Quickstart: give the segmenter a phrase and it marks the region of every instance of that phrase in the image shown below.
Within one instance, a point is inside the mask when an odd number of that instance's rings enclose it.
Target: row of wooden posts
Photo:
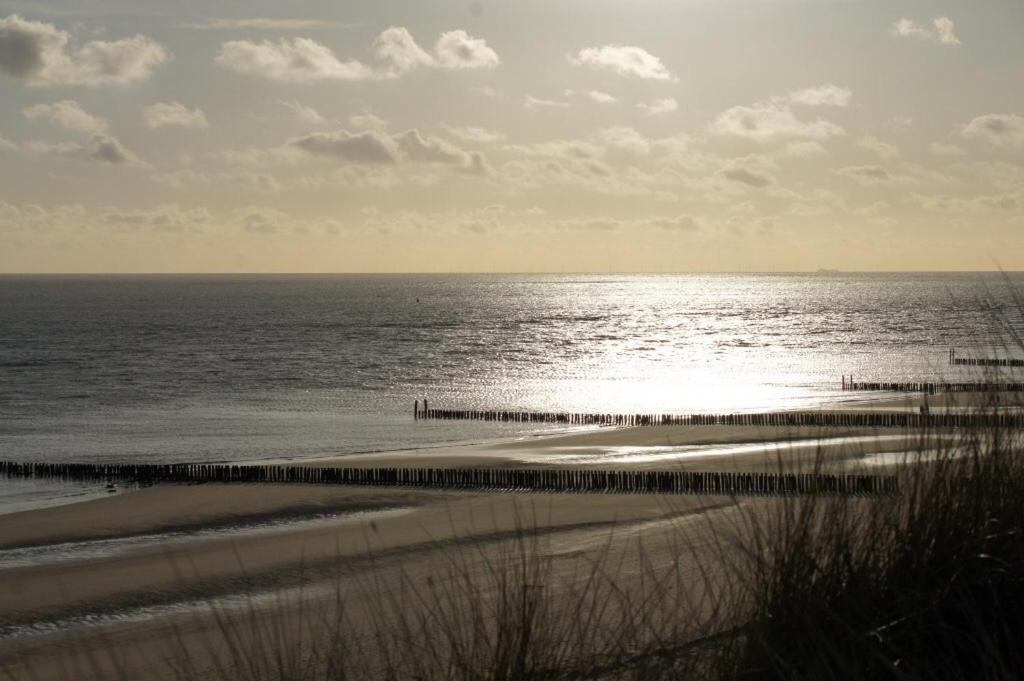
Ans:
[[[425,399],[421,409],[417,400],[414,406],[415,417],[420,420],[468,420],[569,425],[638,426],[750,426],[801,427],[920,428],[999,427],[1010,428],[1024,427],[1024,412],[959,412],[923,413],[902,411],[882,412],[826,411],[701,414],[632,414],[520,411],[464,409],[436,409],[431,407]]]
[[[841,380],[842,391],[880,391],[934,394],[939,392],[954,393],[1020,392],[1024,392],[1024,382],[1000,383],[972,382],[855,382],[852,375],[848,377],[844,375]]]
[[[1024,367],[1024,359],[1004,358],[965,358],[957,357],[955,348],[949,351],[949,364],[959,366],[996,367]]]
[[[857,496],[893,495],[899,492],[895,476],[793,473],[759,473],[545,468],[541,469],[479,468],[375,468],[186,464],[106,464],[22,462],[0,461],[0,476],[23,478],[142,483],[290,483],[401,487],[450,490],[567,493],[682,494],[748,496],[852,495]]]

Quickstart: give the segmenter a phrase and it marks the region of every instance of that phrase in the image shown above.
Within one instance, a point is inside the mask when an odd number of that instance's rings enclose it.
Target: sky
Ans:
[[[1017,0],[443,0],[172,2],[146,0],[0,1],[0,272],[459,272],[915,270],[1024,270],[1024,4]]]

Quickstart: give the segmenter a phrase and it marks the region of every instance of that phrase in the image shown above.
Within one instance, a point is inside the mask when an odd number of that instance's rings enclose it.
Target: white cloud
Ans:
[[[378,36],[374,43],[375,52],[378,58],[390,64],[391,75],[400,75],[421,66],[432,66],[436,65],[435,59],[418,45],[409,31],[403,27],[389,27]]]
[[[893,145],[885,142],[871,135],[866,135],[857,140],[857,146],[870,151],[874,153],[882,159],[890,159],[900,157],[899,149]]]
[[[824,106],[847,107],[852,97],[852,92],[847,88],[831,84],[826,84],[821,86],[808,88],[790,93],[789,98],[790,102],[811,106]]]
[[[940,17],[933,19],[935,34],[940,43],[951,45],[961,45],[960,41],[955,32],[954,22],[947,17]]]
[[[368,112],[351,115],[348,120],[350,125],[361,130],[373,130],[382,131],[388,127],[388,122],[372,113]]]
[[[674,98],[668,97],[654,100],[650,102],[643,102],[636,104],[637,108],[644,112],[648,116],[654,116],[663,115],[674,112],[678,110],[678,103]]]
[[[71,131],[91,133],[103,133],[107,131],[108,125],[104,119],[96,117],[82,109],[78,102],[73,100],[63,100],[52,104],[39,104],[24,108],[22,112],[25,117],[32,120],[44,119]]]
[[[488,46],[484,40],[475,38],[469,35],[463,30],[454,30],[443,33],[436,43],[435,50],[438,64],[443,68],[452,69],[478,69],[482,68],[491,69],[496,67],[500,64],[500,60],[496,52]]]
[[[87,86],[126,85],[149,79],[155,67],[169,60],[171,55],[163,46],[147,37],[140,35],[113,41],[92,40],[74,50],[69,49],[69,34],[48,23],[25,20],[15,14],[0,20],[0,72],[24,81],[33,86],[83,85]]]
[[[215,61],[223,67],[244,74],[262,76],[273,80],[304,83],[328,80],[343,80],[352,81],[367,80],[377,77],[372,68],[354,60],[341,62],[330,49],[315,41],[305,38],[283,39],[276,42],[268,41],[257,43],[249,41],[225,41]]]
[[[954,22],[946,16],[933,18],[931,28],[922,25],[910,19],[903,18],[894,23],[891,27],[891,33],[898,37],[915,37],[923,39],[936,41],[948,45],[960,45],[961,42],[956,34]]]
[[[581,90],[566,89],[563,94],[567,97],[580,96],[589,99],[594,102],[602,104],[608,104],[618,102],[617,98],[605,92],[596,90],[583,91]]]
[[[824,120],[804,121],[797,117],[787,103],[774,99],[749,106],[735,106],[719,114],[709,127],[711,132],[719,135],[742,137],[764,143],[780,138],[801,138],[821,140],[846,133],[840,126]]]
[[[967,137],[982,138],[996,146],[1011,147],[1017,147],[1024,146],[1024,117],[1014,114],[988,114],[973,118],[962,130],[962,134]]]
[[[18,149],[18,145],[17,145],[6,138],[0,135],[0,151],[14,151]]]
[[[543,99],[527,95],[524,100],[524,107],[528,109],[549,108],[566,108],[570,105],[565,102]]]
[[[144,124],[151,129],[156,129],[166,127],[203,128],[208,127],[208,122],[203,111],[198,108],[190,110],[178,101],[156,103],[143,107],[143,114]]]
[[[278,100],[278,103],[287,108],[293,113],[296,118],[305,123],[315,125],[324,124],[326,120],[315,108],[302,104],[297,101],[292,101]]]
[[[215,61],[224,67],[247,75],[258,75],[285,82],[311,82],[331,80],[360,81],[394,78],[419,68],[439,68],[451,70],[493,68],[500,63],[497,53],[489,47],[483,39],[474,38],[461,29],[443,33],[437,42],[434,55],[419,46],[407,28],[393,26],[384,30],[374,41],[374,54],[381,63],[377,66],[369,65],[355,59],[342,60],[327,46],[308,38],[284,38],[275,42],[265,40],[259,43],[243,40],[225,42]]]
[[[622,76],[652,80],[671,81],[675,79],[659,58],[639,47],[619,45],[607,45],[599,47],[582,48],[575,56],[571,55],[567,58],[573,65],[582,66],[611,71]]]
[[[260,17],[238,18],[219,18],[211,17],[199,22],[186,23],[181,26],[187,28],[201,30],[295,30],[343,27],[348,25],[342,23],[316,19],[272,18]]]
[[[505,135],[500,132],[474,126],[458,127],[445,126],[445,130],[450,134],[464,141],[481,144],[488,144],[501,141],[505,139]]]

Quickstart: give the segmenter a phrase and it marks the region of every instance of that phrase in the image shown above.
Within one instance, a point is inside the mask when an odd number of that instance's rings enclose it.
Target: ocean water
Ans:
[[[976,375],[976,370],[947,366],[947,350],[954,346],[964,354],[1006,354],[1004,323],[1021,330],[1021,316],[1010,289],[1024,290],[1024,276],[980,274],[596,275],[392,276],[94,276],[0,277],[0,457],[7,459],[85,461],[246,461],[309,458],[503,437],[533,432],[502,424],[412,421],[412,400],[426,397],[436,406],[554,410],[693,412],[797,408],[852,397],[839,391],[842,373],[864,380],[919,380]]]

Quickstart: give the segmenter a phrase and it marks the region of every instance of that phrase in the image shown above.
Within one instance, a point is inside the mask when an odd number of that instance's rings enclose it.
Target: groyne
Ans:
[[[843,376],[841,380],[841,389],[845,391],[878,391],[932,394],[941,393],[980,393],[1003,392],[1024,392],[1024,382],[993,383],[989,382],[906,382],[876,381],[855,381],[850,377]]]
[[[500,492],[639,494],[757,496],[866,496],[898,494],[898,480],[893,476],[793,473],[763,473],[545,468],[540,469],[484,468],[446,468],[380,467],[376,468],[187,464],[120,464],[52,463],[0,461],[0,477],[152,484],[159,483],[288,483],[394,487],[424,489]]]
[[[680,414],[561,412],[432,408],[424,400],[424,408],[416,407],[416,418],[420,420],[472,420],[538,424],[619,426],[624,427],[671,426],[845,427],[864,428],[937,428],[992,427],[1015,428],[1024,427],[1024,412],[936,412],[924,413],[904,411],[801,411],[705,414]]]
[[[995,367],[1024,367],[1024,359],[1008,358],[983,358],[957,357],[955,348],[949,351],[949,364],[956,366]]]

